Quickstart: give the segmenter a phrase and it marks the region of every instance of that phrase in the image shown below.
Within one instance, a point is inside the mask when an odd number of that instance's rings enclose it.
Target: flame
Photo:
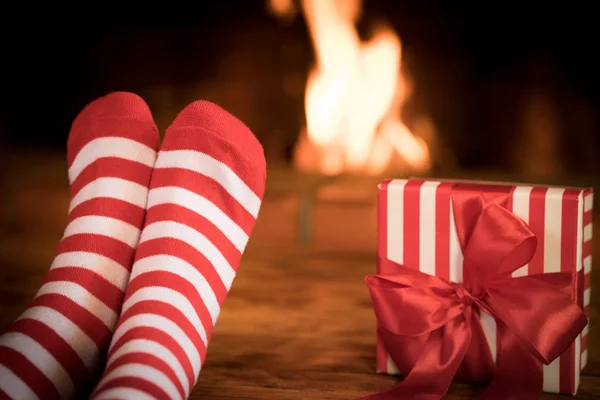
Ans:
[[[402,60],[401,41],[393,30],[386,26],[379,27],[369,41],[362,41],[355,27],[362,10],[361,0],[301,0],[301,9],[307,23],[316,57],[316,64],[309,74],[305,90],[306,135],[297,146],[295,162],[299,168],[330,174],[338,174],[346,171],[379,174],[387,169],[396,153],[413,170],[424,170],[429,168],[429,151],[425,142],[413,134],[400,118],[400,113],[406,99],[408,83],[401,72]],[[293,12],[294,2],[287,0],[270,0],[270,9],[277,15],[288,15]]]
[[[267,3],[267,8],[269,12],[273,14],[277,17],[283,20],[288,20],[293,18],[297,15],[297,10],[295,5],[294,0],[269,0]]]

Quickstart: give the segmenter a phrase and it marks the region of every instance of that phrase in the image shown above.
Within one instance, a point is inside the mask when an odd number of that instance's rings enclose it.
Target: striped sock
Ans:
[[[195,384],[205,357],[207,346],[222,304],[230,288],[259,211],[265,183],[266,169],[262,147],[252,133],[239,120],[212,103],[201,101],[192,104],[182,111],[168,130],[152,176],[147,215],[118,326],[109,351],[107,367],[92,397],[96,400],[120,398],[137,399],[186,399]]]
[[[128,93],[112,93],[89,104],[74,120],[68,142],[68,158],[71,201],[69,209],[68,225],[47,276],[32,303],[0,339],[0,399],[28,400],[33,399],[68,399],[92,385],[92,379],[101,372],[99,368],[107,350],[120,310],[144,219],[148,188],[158,144],[158,135],[149,108],[138,96]]]

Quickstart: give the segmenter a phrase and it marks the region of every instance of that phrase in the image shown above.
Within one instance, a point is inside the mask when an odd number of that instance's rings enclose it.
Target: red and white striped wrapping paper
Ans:
[[[462,282],[462,252],[456,231],[450,195],[453,183],[445,181],[401,180],[386,180],[379,185],[378,208],[378,255],[409,267],[456,282]],[[582,189],[516,185],[511,185],[509,209],[526,222],[538,240],[538,247],[530,263],[514,272],[513,276],[553,272],[576,272],[577,279],[573,289],[573,298],[589,316],[593,193],[591,189]],[[570,348],[551,364],[544,367],[544,392],[575,394],[579,385],[580,372],[587,362],[587,344],[588,326]],[[378,337],[377,344],[377,371],[381,373],[400,374]],[[493,357],[496,358],[496,321],[481,311],[481,321]],[[379,269],[379,273],[393,273]]]

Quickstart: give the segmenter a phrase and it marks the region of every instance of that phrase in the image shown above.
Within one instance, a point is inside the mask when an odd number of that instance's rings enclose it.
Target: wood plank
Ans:
[[[373,213],[376,179],[345,177],[335,179],[301,175],[282,168],[271,174],[265,204],[230,294],[226,301],[210,345],[207,360],[191,399],[350,399],[389,388],[396,384],[397,378],[375,374],[375,320],[363,278],[375,271],[373,247],[375,225],[356,225],[356,221],[375,220]],[[17,208],[7,209],[13,217],[12,225],[0,224],[0,330],[5,330],[26,306],[37,290],[51,262],[64,225],[68,189],[64,177],[59,176],[60,167],[42,167],[51,163],[45,161],[34,167],[21,169],[3,182],[7,198],[19,199]],[[588,363],[577,399],[595,399],[600,397],[600,290],[593,289]],[[323,225],[313,224],[311,233],[319,245],[297,246],[302,210],[302,198],[307,198],[317,205],[307,213]],[[482,389],[467,385],[452,385],[447,399],[474,399]],[[502,180],[504,176],[482,173],[470,177]],[[600,274],[594,271],[592,275],[592,288],[600,288]],[[595,240],[594,259],[600,261],[600,242]],[[545,394],[541,399],[557,399],[565,397]],[[345,235],[353,227],[358,236]],[[354,252],[362,244],[365,251]]]
[[[373,262],[369,259],[312,257],[308,256],[285,260],[277,254],[263,253],[245,257],[230,295],[227,299],[212,339],[207,360],[191,399],[350,399],[391,387],[398,381],[395,377],[378,375],[374,372],[375,354],[374,318],[363,277],[373,271]],[[34,293],[42,278],[45,267],[25,267],[21,269],[14,267],[0,270],[2,312],[0,325],[4,330]],[[590,333],[592,339],[591,348],[590,367],[582,382],[579,399],[591,399],[600,394],[600,376],[590,376],[590,370],[597,372],[599,363],[597,352],[598,330],[594,328]],[[481,389],[467,385],[452,385],[449,399],[475,398]],[[598,327],[598,317],[594,312],[592,327]],[[598,290],[592,299],[595,308],[598,303]],[[543,399],[558,399],[560,396],[544,395]],[[593,285],[600,284],[596,273]]]

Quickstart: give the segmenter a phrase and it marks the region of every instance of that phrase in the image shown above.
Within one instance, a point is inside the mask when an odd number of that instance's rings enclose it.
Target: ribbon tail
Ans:
[[[430,333],[421,353],[412,369],[400,384],[390,390],[361,398],[356,400],[439,400],[444,397],[457,371],[469,348],[471,342],[470,311],[448,322],[442,327]]]
[[[402,336],[394,333],[382,327],[378,329],[378,337],[385,345],[386,349],[392,349],[388,351],[390,356],[402,375],[407,377],[411,370],[418,360],[429,337],[430,333],[418,336]]]
[[[497,356],[497,369],[491,382],[479,398],[479,400],[534,400],[539,399],[542,391],[543,383],[543,369],[541,361],[535,357],[532,357],[528,349],[514,333],[503,323],[498,323],[497,332],[500,343]]]
[[[472,322],[471,326],[472,338],[470,348],[465,357],[454,379],[455,382],[464,382],[486,384],[490,382],[493,376],[495,369],[495,364],[481,323],[479,311],[472,312]]]

